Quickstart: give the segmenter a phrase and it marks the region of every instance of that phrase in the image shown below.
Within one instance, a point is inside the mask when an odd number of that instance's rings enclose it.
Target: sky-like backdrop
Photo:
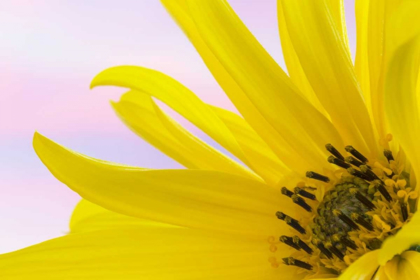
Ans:
[[[61,144],[92,157],[137,166],[152,168],[183,168],[145,142],[125,127],[112,110],[109,101],[118,99],[124,90],[119,88],[105,88],[89,89],[90,80],[102,70],[115,65],[140,65],[161,71],[175,78],[192,90],[207,103],[234,110],[232,105],[223,93],[188,40],[166,12],[158,0],[58,0],[1,0],[0,5],[0,239],[0,253],[18,249],[38,242],[65,234],[68,230],[69,217],[80,197],[54,178],[43,165],[32,149],[32,138],[34,131],[38,131]],[[230,0],[231,5],[256,37],[285,70],[278,33],[276,13],[276,0]],[[355,42],[354,0],[344,0],[351,48],[354,55]],[[215,145],[209,138],[181,118],[174,116],[185,126],[210,144]]]

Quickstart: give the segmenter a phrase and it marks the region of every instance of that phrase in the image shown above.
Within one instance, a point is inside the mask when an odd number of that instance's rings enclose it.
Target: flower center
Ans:
[[[327,161],[342,168],[326,176],[310,171],[306,173],[307,182],[301,182],[292,191],[286,187],[281,188],[282,194],[290,198],[297,205],[297,213],[302,213],[301,217],[292,217],[283,212],[276,212],[277,217],[285,222],[291,227],[292,236],[282,235],[277,242],[275,237],[269,237],[270,249],[275,255],[280,242],[294,249],[290,257],[282,258],[284,264],[300,267],[301,272],[339,274],[358,258],[369,251],[378,249],[386,238],[395,234],[403,225],[409,221],[415,211],[417,194],[409,185],[409,174],[405,169],[405,161],[404,154],[400,152],[395,160],[391,150],[385,150],[383,159],[371,161],[352,146],[346,146],[346,150],[350,155],[345,157],[329,143],[325,147],[331,154]],[[278,259],[274,256],[269,259],[273,267],[279,267]]]

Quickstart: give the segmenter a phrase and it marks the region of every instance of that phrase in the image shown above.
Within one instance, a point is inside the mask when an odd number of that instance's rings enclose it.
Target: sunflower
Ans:
[[[0,279],[350,279],[420,279],[420,216],[416,213],[419,193],[415,178],[420,178],[420,126],[418,106],[420,47],[419,1],[356,1],[357,43],[356,62],[352,64],[347,38],[342,0],[278,1],[278,20],[282,47],[289,76],[281,69],[252,35],[224,0],[164,0],[163,3],[194,45],[212,74],[242,115],[203,103],[196,95],[175,80],[157,71],[135,66],[123,66],[107,69],[93,79],[92,86],[117,86],[130,89],[113,106],[120,118],[135,132],[151,144],[186,167],[182,170],[152,170],[116,164],[87,157],[63,147],[36,132],[33,148],[55,177],[85,198],[76,208],[71,219],[69,235],[0,256]],[[160,109],[155,99],[162,101],[207,134],[239,160],[234,161],[191,134]]]

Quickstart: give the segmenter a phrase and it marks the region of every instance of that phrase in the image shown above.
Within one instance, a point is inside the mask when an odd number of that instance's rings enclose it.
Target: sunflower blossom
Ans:
[[[419,86],[420,46],[419,1],[356,1],[357,43],[356,62],[352,63],[348,44],[342,0],[278,1],[278,21],[282,47],[288,71],[288,76],[266,52],[224,0],[162,0],[164,5],[191,41],[209,69],[241,115],[203,103],[195,94],[173,79],[157,71],[135,66],[120,66],[105,70],[93,79],[92,86],[117,86],[130,89],[113,107],[124,123],[145,140],[186,167],[186,170],[150,170],[97,160],[69,150],[36,133],[34,139],[34,147],[39,157],[55,177],[85,198],[76,208],[71,219],[71,234],[24,249],[0,256],[0,279],[335,279],[420,279],[420,223],[417,180],[420,176],[420,145]],[[154,98],[165,103],[207,134],[244,164],[232,160],[191,134],[161,110]]]

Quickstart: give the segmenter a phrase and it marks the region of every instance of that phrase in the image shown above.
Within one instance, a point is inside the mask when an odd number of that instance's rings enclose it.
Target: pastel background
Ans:
[[[197,53],[157,0],[74,0],[1,0],[0,5],[0,238],[0,253],[13,250],[65,234],[68,229],[68,222],[73,208],[79,200],[79,196],[55,179],[42,164],[33,151],[31,141],[35,130],[70,148],[97,158],[138,166],[153,168],[182,168],[179,164],[168,158],[136,136],[120,122],[109,105],[109,100],[117,100],[124,90],[116,88],[101,88],[89,90],[89,82],[100,71],[111,66],[128,64],[146,66],[169,74],[191,89],[206,102],[229,109],[233,108],[204,65]],[[284,67],[278,34],[276,14],[276,0],[231,0],[230,3],[245,23],[275,59]],[[353,54],[355,49],[354,0],[345,0],[349,35]],[[180,121],[205,140],[214,145],[205,135],[184,121]]]

